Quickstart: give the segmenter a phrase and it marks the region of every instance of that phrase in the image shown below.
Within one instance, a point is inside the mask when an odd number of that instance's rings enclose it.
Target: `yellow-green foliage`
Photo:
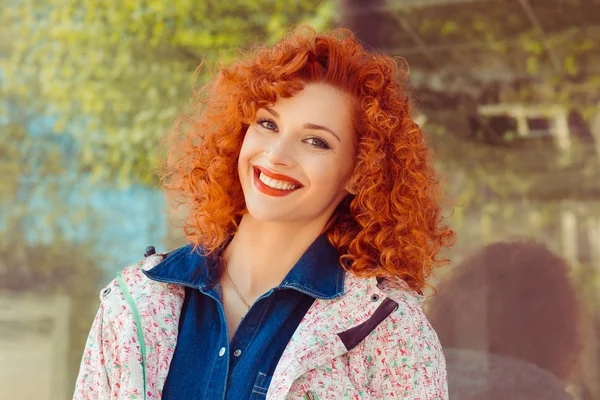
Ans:
[[[211,65],[218,61],[227,62],[236,56],[238,49],[257,41],[272,43],[282,37],[287,27],[307,22],[319,31],[329,26],[333,13],[332,1],[325,0],[95,0],[58,0],[50,2],[38,0],[19,0],[4,8],[0,16],[0,71],[4,71],[3,83],[7,92],[25,99],[29,105],[40,104],[47,113],[58,117],[56,129],[74,134],[81,146],[80,156],[84,170],[90,171],[94,178],[119,178],[122,183],[138,182],[154,184],[152,170],[156,162],[155,142],[173,122],[174,118],[189,101],[193,84],[202,84]],[[193,81],[194,71],[203,60],[205,67],[200,71],[197,80]]]

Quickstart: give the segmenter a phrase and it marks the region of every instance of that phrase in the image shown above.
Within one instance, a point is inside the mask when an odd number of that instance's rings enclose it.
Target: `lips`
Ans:
[[[266,175],[269,178],[289,183],[295,186],[303,186],[300,182],[292,178],[285,175],[283,175],[271,172],[262,167],[258,166],[254,166],[254,169],[259,171]]]
[[[294,192],[299,189],[303,186],[300,182],[290,177],[283,175],[270,172],[261,167],[255,166],[253,167],[254,171],[254,186],[261,192],[268,195],[276,197],[280,197],[288,195]],[[269,186],[260,180],[260,175],[261,173],[270,178],[276,180],[282,181],[290,184],[296,186],[294,189],[279,189],[273,188]]]

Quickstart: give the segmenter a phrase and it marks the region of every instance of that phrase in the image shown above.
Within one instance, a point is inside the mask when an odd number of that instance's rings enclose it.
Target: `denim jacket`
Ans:
[[[448,399],[446,364],[439,340],[422,311],[423,296],[413,291],[402,281],[384,280],[380,282],[375,278],[359,278],[347,272],[342,296],[331,300],[316,300],[299,325],[284,351],[265,394],[266,400],[303,399]],[[157,254],[126,268],[100,294],[101,303],[86,344],[73,399],[160,399],[178,337],[178,322],[185,291],[181,286],[152,281],[141,271],[151,269],[164,258],[164,254]]]

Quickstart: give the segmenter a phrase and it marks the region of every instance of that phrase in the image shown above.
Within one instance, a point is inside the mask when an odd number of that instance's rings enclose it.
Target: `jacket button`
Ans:
[[[105,298],[109,294],[111,293],[111,288],[106,288],[101,291],[101,297]]]
[[[219,357],[221,357],[225,354],[226,350],[225,347],[222,347],[219,352],[218,355],[219,353]]]
[[[236,349],[238,350],[235,350],[234,355],[235,357],[239,357],[241,355],[242,351],[240,349]]]
[[[380,298],[378,294],[373,294],[371,297],[371,301],[373,302],[377,302],[379,299]]]
[[[155,254],[156,252],[155,247],[153,246],[149,246],[147,247],[146,247],[144,255],[146,257],[148,257]]]

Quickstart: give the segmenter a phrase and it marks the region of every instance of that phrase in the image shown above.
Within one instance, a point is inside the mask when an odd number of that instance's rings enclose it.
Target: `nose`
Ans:
[[[268,146],[265,149],[265,156],[268,161],[273,165],[286,166],[292,166],[294,162],[293,161],[293,145],[290,140],[285,137],[284,135],[280,134],[270,142]]]

